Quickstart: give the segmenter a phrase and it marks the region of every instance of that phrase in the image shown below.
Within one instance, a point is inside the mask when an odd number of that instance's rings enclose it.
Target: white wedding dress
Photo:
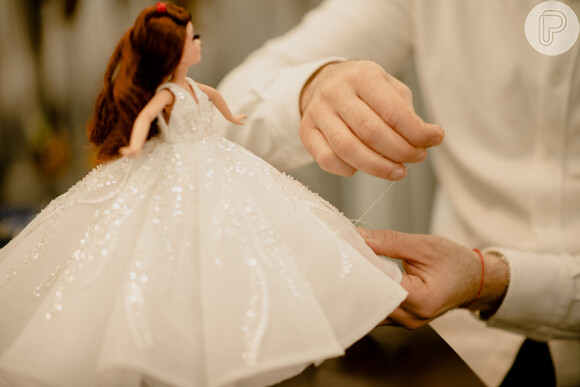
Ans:
[[[396,264],[376,256],[365,244],[349,221],[334,208],[300,184],[241,147],[214,133],[212,126],[214,106],[193,81],[188,79],[199,103],[188,92],[172,82],[164,84],[176,97],[168,124],[159,114],[160,135],[147,142],[139,158],[122,157],[97,167],[71,189],[48,205],[23,231],[0,252],[0,386],[208,386],[273,384],[297,373],[310,364],[341,355],[347,347],[364,335],[399,305],[407,294],[399,285],[401,274]]]

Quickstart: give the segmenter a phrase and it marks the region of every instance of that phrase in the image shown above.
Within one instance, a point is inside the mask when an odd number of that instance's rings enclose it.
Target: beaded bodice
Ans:
[[[213,105],[206,94],[202,91],[192,79],[185,78],[196,95],[197,103],[187,90],[176,84],[171,82],[166,82],[159,87],[157,91],[167,88],[172,92],[175,98],[174,103],[169,120],[166,122],[162,112],[158,115],[158,124],[161,132],[160,136],[164,141],[172,143],[189,142],[195,141],[214,133],[213,128],[213,118],[214,112]]]

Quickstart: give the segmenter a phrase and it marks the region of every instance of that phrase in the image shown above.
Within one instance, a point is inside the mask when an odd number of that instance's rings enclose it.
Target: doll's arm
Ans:
[[[166,106],[172,103],[174,98],[172,93],[168,89],[163,89],[154,95],[152,99],[148,102],[138,115],[134,122],[131,134],[129,145],[124,147],[120,148],[120,153],[124,156],[131,156],[138,157],[141,150],[147,138],[151,123]]]
[[[221,94],[215,89],[209,86],[198,83],[197,84],[199,87],[209,98],[216,107],[227,120],[235,124],[239,125],[243,125],[243,121],[241,121],[247,117],[246,115],[236,115],[232,114],[225,100]]]

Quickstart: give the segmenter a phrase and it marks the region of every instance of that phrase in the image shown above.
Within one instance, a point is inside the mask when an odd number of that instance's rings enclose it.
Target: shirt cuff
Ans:
[[[537,340],[547,340],[553,337],[564,319],[574,288],[571,277],[567,272],[567,267],[565,259],[547,254],[531,253],[501,248],[484,249],[486,253],[494,252],[502,254],[508,263],[510,270],[510,281],[504,300],[496,313],[487,320],[488,325],[517,332]]]
[[[281,127],[273,128],[280,137],[278,143],[280,148],[276,150],[276,160],[292,160],[291,164],[283,166],[277,165],[285,169],[294,169],[314,161],[302,144],[299,134],[299,128],[301,119],[299,103],[301,93],[304,85],[312,75],[321,67],[331,62],[344,61],[343,57],[329,57],[324,59],[310,62],[286,68],[276,73],[274,77],[266,79],[255,86],[255,91],[265,103],[259,109],[267,109],[272,108],[273,112],[265,113],[265,116],[277,115],[275,122]]]

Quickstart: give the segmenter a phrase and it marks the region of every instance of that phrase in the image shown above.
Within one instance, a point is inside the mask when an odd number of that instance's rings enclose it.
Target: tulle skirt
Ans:
[[[406,294],[399,284],[401,274],[395,264],[375,255],[360,238],[351,223],[327,202],[241,147],[215,134],[194,142],[173,145],[156,138],[147,142],[140,158],[120,158],[100,166],[44,209],[23,231],[0,252],[0,386],[194,386],[269,385],[298,373],[310,364],[341,355],[345,349],[369,331],[401,303]]]

